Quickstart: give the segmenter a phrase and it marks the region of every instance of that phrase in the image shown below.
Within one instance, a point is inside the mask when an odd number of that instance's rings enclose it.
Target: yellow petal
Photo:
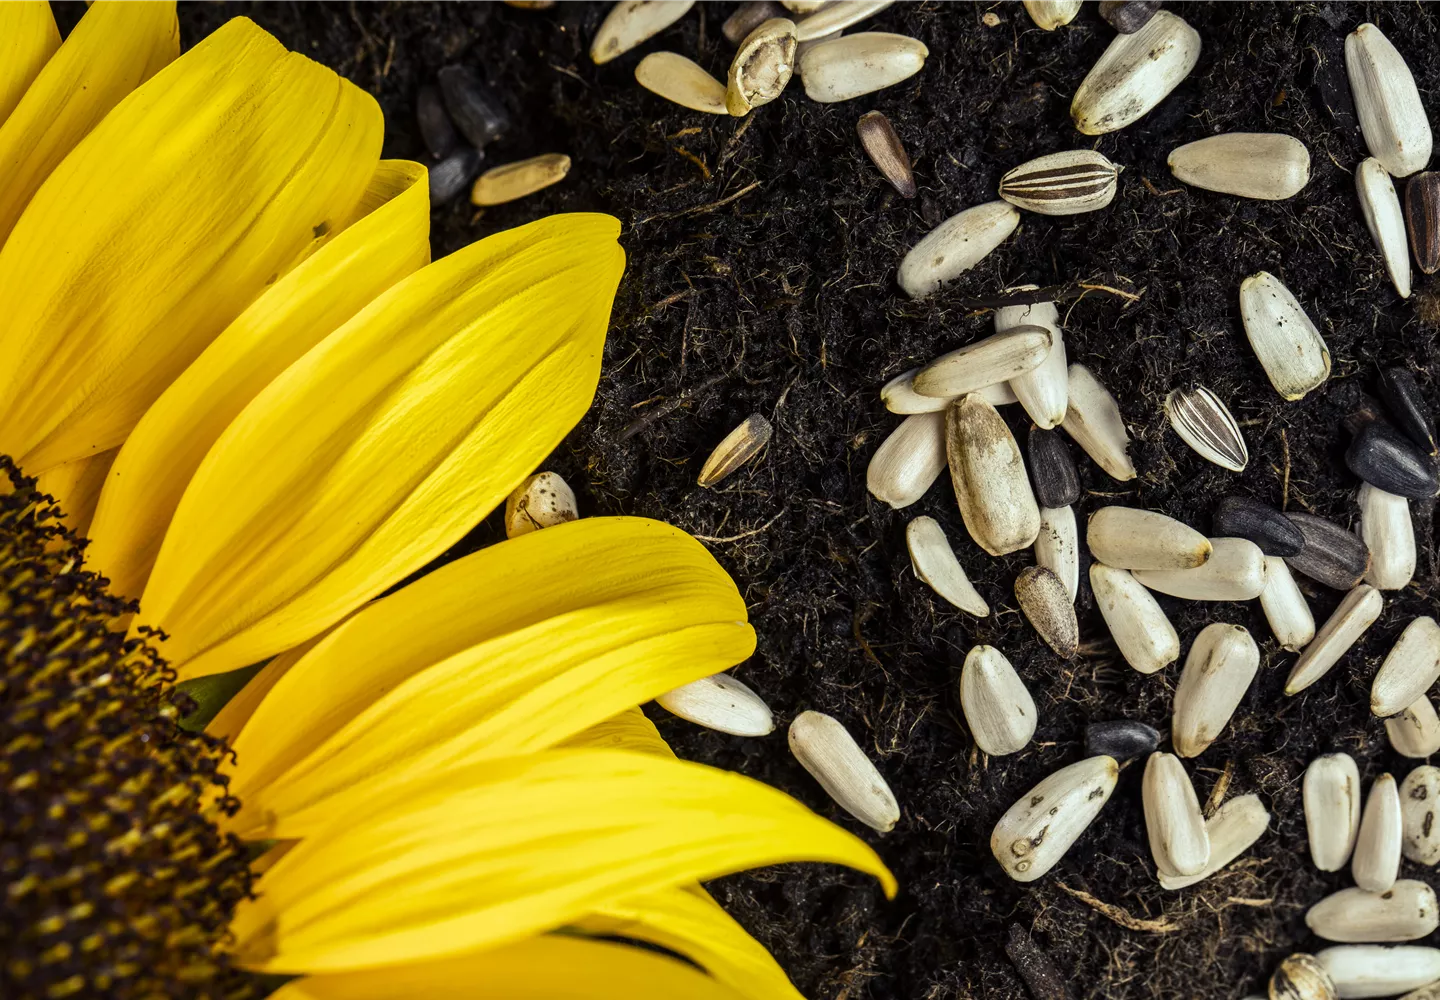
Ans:
[[[246,966],[270,972],[342,971],[431,959],[499,945],[576,921],[605,903],[752,867],[800,859],[845,864],[873,874],[892,895],[895,881],[871,848],[776,790],[740,775],[644,753],[597,750],[563,750],[492,760],[432,774],[365,803],[354,813],[336,816],[323,833],[304,839],[260,879],[256,899],[242,903],[232,923],[238,958]]]
[[[89,10],[35,79],[0,131],[0,245],[5,241],[36,191],[60,162],[123,98],[175,59],[179,52],[179,31],[174,2],[127,2],[99,0]]]
[[[0,446],[31,474],[117,446],[160,393],[264,288],[288,270],[352,212],[377,164],[384,123],[374,99],[311,60],[290,52],[245,18],[230,21],[121,101],[57,167],[33,198],[0,253]]]
[[[495,545],[447,566],[358,614],[337,629],[280,680],[237,740],[231,789],[245,804],[226,824],[241,836],[271,838],[305,837],[354,804],[458,761],[473,761],[544,749],[610,716],[682,684],[721,671],[752,654],[755,641],[739,591],[700,543],[669,526],[639,519],[595,518],[563,524]],[[427,646],[440,658],[416,657]]]
[[[206,734],[232,743],[279,680],[322,639],[323,635],[272,658],[228,701],[205,727]]]
[[[197,467],[222,432],[259,392],[292,363],[391,286],[429,262],[429,206],[425,167],[404,161],[384,161],[371,181],[371,200],[389,193],[391,199],[342,232],[266,290],[169,386],[130,433],[110,474],[92,530],[88,561],[111,580],[111,592],[139,597],[176,506]]]
[[[13,0],[0,5],[0,123],[4,122],[20,101],[28,87],[62,42],[48,0]]]
[[[250,664],[311,637],[440,554],[483,518],[562,439],[593,398],[609,312],[623,264],[614,218],[584,214],[555,216],[484,240],[430,265],[396,285],[284,372],[252,401],[209,451],[180,502],[142,598],[140,620],[170,635],[162,650],[182,679]]]
[[[316,976],[290,982],[271,995],[270,1000],[400,1000],[407,997],[428,1000],[477,1000],[480,996],[506,1000],[742,1000],[742,995],[676,959],[621,943],[597,941],[569,935],[542,935],[489,951],[444,960],[349,973]]]
[[[557,748],[585,748],[634,750],[671,758],[676,755],[660,735],[655,726],[638,706],[633,707],[592,726],[557,744]]]
[[[39,491],[53,496],[65,517],[65,526],[77,535],[84,536],[91,523],[107,474],[118,453],[115,449],[100,454],[52,468],[37,477]]]

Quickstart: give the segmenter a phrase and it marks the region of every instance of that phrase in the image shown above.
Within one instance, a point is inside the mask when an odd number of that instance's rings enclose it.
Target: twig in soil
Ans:
[[[684,217],[709,212],[728,205],[761,186],[761,181],[755,181],[740,190],[717,201],[703,205],[671,212],[661,213],[636,220],[635,225]]]
[[[1227,760],[1226,764],[1209,796],[1204,809],[1204,814],[1207,819],[1213,815],[1223,802],[1233,775],[1233,760]]]
[[[1021,977],[1034,1000],[1070,1000],[1072,994],[1067,985],[1065,976],[1057,969],[1047,953],[1036,943],[1030,933],[1018,924],[1010,924],[1004,951]]]
[[[618,435],[618,441],[625,441],[639,433],[658,420],[668,415],[695,396],[701,394],[738,370],[740,358],[729,370],[716,374],[695,388],[683,392],[674,398],[628,424]]]
[[[757,528],[731,536],[717,537],[696,534],[692,536],[698,540],[713,543],[728,543],[737,541],[763,533],[781,517],[786,512],[782,511]]]
[[[1283,473],[1281,509],[1282,513],[1288,506],[1288,494],[1290,479],[1291,465],[1290,454],[1286,430],[1282,428],[1280,434],[1284,466]]]
[[[1275,897],[1263,898],[1236,897],[1232,896],[1226,899],[1227,904],[1237,905],[1258,908],[1264,908],[1275,904]]]
[[[1058,887],[1120,926],[1131,930],[1156,933],[1172,933],[1182,929],[1180,925],[1165,917],[1155,918],[1144,918],[1136,917],[1117,905],[1105,902],[1085,891],[1072,888],[1062,882],[1056,882]]]
[[[973,297],[959,300],[955,307],[970,312],[981,312],[1008,306],[1031,305],[1041,302],[1062,302],[1081,298],[1094,291],[1116,296],[1132,302],[1137,301],[1145,294],[1143,287],[1138,293],[1130,292],[1096,281],[1070,281],[1025,291],[1013,291],[1001,295]]]
[[[873,613],[873,605],[867,604],[863,611],[858,608],[852,617],[852,628],[853,634],[864,656],[883,671],[885,666],[875,653],[861,631],[862,624],[869,619]]]

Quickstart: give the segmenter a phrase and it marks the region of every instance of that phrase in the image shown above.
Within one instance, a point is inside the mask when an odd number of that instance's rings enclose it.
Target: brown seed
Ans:
[[[770,19],[787,16],[786,9],[771,0],[756,0],[742,4],[724,22],[721,29],[723,34],[730,43],[737,46],[759,25]]]
[[[917,192],[909,157],[893,127],[887,117],[879,111],[869,111],[857,121],[857,133],[865,150],[882,174],[902,196],[908,199],[915,197]]]
[[[1415,173],[1406,184],[1405,207],[1405,218],[1411,249],[1417,265],[1424,274],[1434,274],[1440,267],[1440,172],[1426,172]]]
[[[1099,4],[1099,13],[1115,30],[1123,34],[1131,34],[1143,27],[1160,7],[1160,3],[1155,0],[1102,0]]]
[[[1301,953],[1289,955],[1272,975],[1269,985],[1269,1000],[1335,1000],[1338,995],[1334,983],[1322,964],[1313,956]]]
[[[1061,579],[1050,569],[1038,566],[1030,566],[1022,570],[1015,581],[1015,594],[1023,612],[1042,639],[1061,657],[1068,659],[1074,656],[1078,648],[1079,636],[1077,619],[1070,595]]]
[[[706,461],[697,480],[698,485],[705,487],[714,486],[758,454],[770,440],[773,430],[771,423],[762,414],[751,415],[722,440]]]

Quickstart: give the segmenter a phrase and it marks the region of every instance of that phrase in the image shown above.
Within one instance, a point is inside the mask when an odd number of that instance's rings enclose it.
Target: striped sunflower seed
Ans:
[[[1031,566],[1021,570],[1015,582],[1016,598],[1024,614],[1039,635],[1056,654],[1067,660],[1074,656],[1079,646],[1079,630],[1072,598],[1059,576],[1049,569],[1041,566]]]
[[[1040,507],[1040,528],[1033,546],[1037,565],[1050,570],[1062,581],[1073,603],[1078,592],[1079,567],[1078,538],[1075,515],[1071,506],[1056,508]]]
[[[787,18],[774,18],[759,25],[742,41],[729,69],[726,91],[726,108],[732,116],[743,116],[754,108],[767,104],[778,98],[791,79],[796,59],[797,31],[795,23]]]
[[[1164,407],[1168,420],[1179,437],[1203,458],[1226,469],[1237,472],[1243,471],[1248,461],[1248,450],[1238,425],[1223,402],[1207,388],[1199,386],[1190,390],[1174,390],[1166,398]]]
[[[1434,867],[1440,860],[1440,768],[1428,764],[1415,767],[1401,783],[1399,792],[1402,816],[1402,853],[1405,859],[1415,863]]]
[[[1085,731],[1084,744],[1087,756],[1101,754],[1124,760],[1153,752],[1158,745],[1161,734],[1151,726],[1135,720],[1118,720],[1088,724]]]
[[[1194,875],[1178,876],[1161,871],[1158,878],[1163,889],[1178,890],[1197,883],[1223,869],[1252,846],[1267,829],[1271,816],[1257,795],[1250,794],[1227,800],[1204,824],[1210,847],[1210,857],[1204,867]]]
[[[995,332],[999,334],[1027,326],[1039,326],[1049,331],[1052,338],[1049,354],[1037,367],[1012,379],[1009,384],[1017,398],[1036,425],[1042,428],[1053,428],[1063,421],[1068,405],[1068,361],[1057,308],[1053,302],[1038,302],[1032,304],[1000,307],[996,309],[994,318]],[[1032,285],[1024,285],[1007,291],[1028,291],[1037,289]]]
[[[1358,430],[1345,454],[1346,466],[1361,479],[1387,492],[1411,499],[1424,500],[1435,496],[1440,490],[1440,480],[1434,463],[1409,438],[1382,421],[1376,420],[1367,423]]]
[[[1240,291],[1240,310],[1247,337],[1274,388],[1287,400],[1298,400],[1328,379],[1331,365],[1329,350],[1318,330],[1290,291],[1270,273],[1261,271],[1244,279]]]
[[[1031,545],[1039,533],[1040,513],[1029,483],[1019,449],[1006,424],[994,407],[972,392],[954,403],[947,413],[946,448],[953,486],[965,525],[973,540],[990,555],[1003,555]]]
[[[897,510],[919,501],[947,466],[945,424],[945,412],[938,411],[911,415],[886,437],[869,461],[866,474],[868,491],[877,499]]]
[[[995,201],[966,209],[943,222],[917,243],[906,255],[899,267],[898,281],[902,289],[913,299],[924,298],[976,265],[1012,234],[1019,222],[1019,212],[1005,201]]]
[[[1188,569],[1201,566],[1211,558],[1212,545],[1205,536],[1179,521],[1159,513],[1131,507],[1113,505],[1100,508],[1090,517],[1087,526],[1087,544],[1095,559],[1107,565],[1121,569],[1167,570]]]
[[[1433,274],[1440,266],[1440,172],[1421,171],[1412,175],[1406,183],[1404,212],[1409,241],[1416,265],[1425,274]]]
[[[939,523],[931,517],[923,516],[910,521],[906,530],[907,545],[914,573],[941,597],[959,609],[980,617],[988,616],[990,612],[988,605],[969,581]]]
[[[689,109],[711,114],[724,115],[729,114],[726,102],[726,87],[695,62],[681,55],[671,52],[655,52],[644,57],[636,67],[635,78],[640,85],[658,96]]]
[[[1148,839],[1152,857],[1160,874],[1174,876],[1193,876],[1203,872],[1210,858],[1210,842],[1194,787],[1179,758],[1171,754],[1156,752],[1149,757],[1142,782],[1142,799]]]
[[[1268,995],[1271,1000],[1338,1000],[1338,995],[1333,981],[1324,967],[1314,956],[1296,952],[1281,962],[1269,980]]]
[[[1356,586],[1368,573],[1371,563],[1371,556],[1363,540],[1330,520],[1301,512],[1294,512],[1285,515],[1303,533],[1304,543],[1299,553],[1285,558],[1291,568],[1332,589],[1348,590]]]
[[[1435,423],[1428,406],[1413,374],[1407,368],[1394,367],[1383,370],[1379,380],[1381,397],[1395,418],[1397,424],[1404,433],[1428,455],[1435,456],[1440,450],[1437,440]]]
[[[852,0],[844,3],[829,3],[799,22],[798,41],[804,42],[818,39],[833,32],[841,31],[888,8],[894,0]]]
[[[749,0],[738,7],[722,24],[722,33],[731,44],[737,46],[753,31],[767,20],[786,16],[787,12],[785,8],[772,0]]]
[[[1078,88],[1072,101],[1071,114],[1077,128],[1086,135],[1098,135],[1119,130],[1139,119],[1161,102],[1195,67],[1201,48],[1200,35],[1181,18],[1167,11],[1158,11],[1135,33],[1118,35],[1110,44]]]
[[[507,539],[542,529],[578,519],[578,509],[575,494],[563,478],[554,472],[541,472],[528,478],[507,498],[504,517]]]
[[[1346,67],[1358,119],[1368,148],[1392,176],[1404,177],[1424,168],[1430,159],[1433,139],[1428,119],[1412,74],[1404,59],[1380,29],[1373,24],[1364,23],[1347,37],[1344,46]]]
[[[1371,555],[1370,568],[1365,577],[1366,582],[1382,590],[1399,590],[1405,588],[1413,578],[1417,561],[1416,541],[1408,499],[1382,491],[1364,482],[1359,492],[1360,534]]]
[[[905,149],[888,118],[880,111],[870,111],[860,117],[857,123],[857,133],[863,148],[877,168],[901,196],[910,199],[916,196],[917,190],[909,157]]]
[[[1404,214],[1391,177],[1379,160],[1372,157],[1363,160],[1356,172],[1356,185],[1363,216],[1371,236],[1380,252],[1392,283],[1402,298],[1408,298],[1411,292],[1411,270]]]
[[[603,64],[631,50],[672,25],[687,13],[693,5],[693,0],[624,0],[614,5],[602,23],[591,45],[590,54],[592,61],[597,65]]]
[[[1193,601],[1246,601],[1255,599],[1263,593],[1265,585],[1265,556],[1254,543],[1238,538],[1211,538],[1212,555],[1204,564],[1192,569],[1150,570],[1134,570],[1134,577],[1149,589],[1175,597]]]
[[[1440,981],[1440,949],[1414,945],[1389,945],[1357,944],[1334,946],[1318,952],[1316,957],[1334,982],[1338,998],[1388,997]]]
[[[1219,736],[1248,690],[1258,671],[1260,660],[1259,649],[1247,629],[1237,625],[1214,623],[1203,629],[1195,639],[1186,660],[1174,698],[1171,739],[1177,755],[1188,758],[1198,756]]]
[[[1281,134],[1236,132],[1213,136],[1180,146],[1170,153],[1168,163],[1171,172],[1181,182],[1210,191],[1258,200],[1283,200],[1294,196],[1308,183],[1310,172],[1310,154],[1302,142],[1290,136]]]
[[[1081,489],[1077,468],[1068,447],[1059,433],[1032,425],[1027,440],[1028,465],[1036,497],[1041,506],[1053,508],[1068,507],[1080,499]]]
[[[1385,720],[1386,733],[1393,750],[1403,756],[1413,759],[1425,759],[1440,750],[1440,719],[1433,704],[1427,696],[1422,695],[1399,713]]]
[[[1045,155],[1013,168],[1002,177],[999,188],[1000,197],[1023,209],[1046,215],[1065,216],[1103,209],[1111,203],[1116,193],[1120,169],[1101,153],[1091,150],[1074,150]]]
[[[774,730],[773,714],[768,706],[750,687],[726,673],[720,673],[684,685],[656,698],[655,702],[670,713],[700,726],[732,735],[750,737],[766,736]]]
[[[804,711],[792,721],[788,733],[789,746],[797,761],[811,774],[834,801],[857,819],[881,833],[890,831],[900,819],[900,811],[890,787],[845,727],[831,716],[815,711]]]
[[[1361,801],[1359,772],[1354,760],[1345,753],[1330,753],[1315,758],[1307,768],[1303,781],[1303,804],[1310,854],[1314,864],[1320,871],[1339,871],[1350,860],[1358,835],[1361,819]]]
[[[1221,499],[1214,512],[1212,523],[1215,535],[1245,538],[1257,544],[1267,556],[1289,556],[1300,552],[1304,544],[1304,536],[1299,528],[1283,514],[1270,506],[1248,497],[1237,495],[1229,495]]]
[[[429,188],[431,203],[436,206],[449,202],[469,185],[478,172],[482,157],[481,152],[467,145],[456,150],[429,169]]]
[[[1071,22],[1081,9],[1081,0],[1024,0],[1023,7],[1035,25],[1045,31],[1052,31]]]
[[[707,488],[716,485],[755,457],[767,445],[773,434],[773,428],[769,420],[759,413],[751,415],[727,435],[712,452],[705,462],[697,479],[697,484]]]
[[[1137,473],[1128,453],[1129,435],[1114,397],[1087,367],[1077,363],[1070,365],[1068,373],[1068,408],[1061,427],[1109,476],[1120,481],[1135,479]]]
[[[1274,556],[1265,556],[1265,587],[1260,596],[1261,605],[1272,632],[1282,648],[1292,652],[1299,652],[1315,638],[1315,622],[1307,601],[1297,585],[1284,559]]]
[[[991,646],[981,645],[972,648],[966,656],[959,683],[959,695],[966,722],[977,746],[989,756],[1002,756],[1017,752],[1029,743],[1036,729],[1037,715],[1034,702],[1023,681],[1003,653]]]
[[[1094,820],[1113,792],[1120,771],[1114,758],[1102,755],[1085,759],[1052,773],[1018,799],[998,821],[992,832],[990,846],[993,855],[1010,878],[1021,883],[1035,881],[1050,871]]]
[[[520,199],[561,181],[569,172],[571,160],[568,155],[550,153],[495,167],[482,173],[472,188],[471,199],[473,204],[484,208]]]
[[[1403,942],[1425,937],[1440,927],[1435,891],[1423,882],[1411,879],[1396,880],[1391,890],[1376,894],[1354,886],[1333,893],[1310,907],[1305,916],[1307,926],[1317,935],[1330,941],[1354,943]]]
[[[1099,4],[1099,13],[1116,31],[1125,34],[1132,34],[1144,27],[1160,7],[1158,0],[1102,0]]]
[[[1383,718],[1399,713],[1423,695],[1440,676],[1440,627],[1431,616],[1418,616],[1408,624],[1390,650],[1373,679],[1370,700],[1372,715]]]
[[[1097,562],[1090,565],[1089,577],[1096,602],[1121,654],[1134,669],[1143,674],[1155,673],[1177,659],[1181,650],[1178,634],[1153,596],[1129,571],[1115,568]]]
[[[1348,592],[1335,611],[1320,628],[1315,638],[1303,651],[1293,667],[1286,681],[1285,694],[1292,695],[1297,694],[1323,677],[1354,644],[1378,617],[1383,607],[1383,599],[1378,590],[1366,584],[1361,584]]]
[[[921,395],[952,399],[1014,378],[1038,367],[1049,355],[1052,344],[1052,333],[1042,326],[1022,326],[992,335],[941,356],[922,368],[913,380],[912,388]]]
[[[1394,886],[1398,873],[1401,856],[1402,826],[1399,797],[1393,776],[1385,772],[1375,780],[1367,797],[1351,862],[1352,879],[1362,890],[1380,893],[1387,892]]]
[[[803,53],[799,65],[807,96],[820,103],[835,103],[878,91],[903,81],[921,71],[929,54],[927,47],[918,40],[904,35],[880,32],[861,32],[813,45]]]

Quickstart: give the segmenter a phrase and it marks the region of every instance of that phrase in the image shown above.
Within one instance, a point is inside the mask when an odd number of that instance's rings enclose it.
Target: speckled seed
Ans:
[[[802,42],[818,39],[833,32],[841,31],[884,10],[892,4],[893,0],[850,0],[842,3],[830,3],[799,22],[798,40]]]
[[[1361,129],[1370,152],[1393,177],[1404,177],[1424,168],[1431,157],[1433,138],[1427,115],[1411,72],[1404,59],[1380,29],[1373,24],[1364,23],[1347,37],[1344,44],[1346,68]]]
[[[1435,496],[1440,487],[1435,466],[1431,459],[1406,437],[1382,421],[1372,421],[1359,429],[1346,452],[1345,459],[1347,467],[1361,479],[1387,492],[1412,499],[1428,499]]]
[[[968,532],[977,544],[991,555],[1003,555],[1031,545],[1039,534],[1040,512],[1029,483],[1019,449],[1006,424],[994,407],[972,392],[953,404],[947,414],[946,451],[957,501]]]
[[[1246,601],[1255,599],[1263,593],[1265,585],[1265,556],[1254,543],[1238,538],[1211,538],[1212,555],[1204,565],[1192,569],[1172,570],[1134,570],[1135,578],[1147,588],[1175,597],[1195,601]]]
[[[1269,826],[1270,814],[1257,795],[1250,794],[1227,800],[1205,823],[1206,833],[1210,843],[1210,857],[1203,869],[1194,875],[1178,876],[1161,871],[1158,878],[1163,889],[1178,890],[1197,883],[1223,869],[1254,844]]]
[[[1390,997],[1405,991],[1440,981],[1440,949],[1414,945],[1339,945],[1321,950],[1316,956],[1335,984],[1337,996],[1345,1000],[1353,998]]]
[[[1081,9],[1081,0],[1024,0],[1023,5],[1034,24],[1043,30],[1052,31],[1071,22]]]
[[[1060,578],[1050,569],[1038,565],[1022,569],[1015,580],[1015,594],[1022,611],[1040,636],[1059,656],[1067,659],[1075,655],[1079,644],[1079,629],[1072,599]]]
[[[1404,942],[1425,937],[1440,926],[1435,893],[1426,883],[1417,880],[1401,879],[1388,890],[1377,894],[1357,887],[1350,887],[1331,894],[1310,907],[1305,916],[1307,925],[1316,935],[1331,941],[1351,943]]]
[[[1118,720],[1088,724],[1086,728],[1084,743],[1086,755],[1106,755],[1122,760],[1152,753],[1158,745],[1161,734],[1151,726],[1136,720]]]
[[[438,87],[428,85],[420,88],[417,98],[417,126],[426,148],[433,160],[441,160],[459,144],[459,136],[445,107]]]
[[[1121,654],[1135,670],[1147,674],[1156,672],[1179,657],[1180,641],[1175,629],[1151,593],[1126,570],[1113,568],[1097,562],[1090,565],[1089,577],[1096,602]]]
[[[1135,33],[1117,35],[1076,90],[1071,107],[1071,114],[1077,128],[1086,135],[1098,135],[1118,130],[1136,121],[1158,105],[1195,67],[1201,48],[1200,35],[1181,18],[1166,11],[1158,11]]]
[[[551,527],[578,519],[578,509],[575,494],[562,477],[552,472],[542,472],[528,478],[507,498],[505,510],[505,523],[507,538],[512,538],[543,528]]]
[[[473,147],[463,146],[429,169],[428,175],[431,205],[442,205],[456,197],[476,177],[483,155]]]
[[[1052,333],[1042,326],[1020,326],[982,339],[940,356],[922,368],[913,381],[913,390],[921,395],[952,399],[997,383],[1008,381],[1035,368],[1045,360],[1052,346]]]
[[[504,135],[510,128],[510,117],[498,97],[469,67],[454,65],[440,69],[437,77],[443,101],[455,125],[474,148],[482,149],[490,142]]]
[[[1411,292],[1411,270],[1403,210],[1392,179],[1379,160],[1371,157],[1363,161],[1356,171],[1357,193],[1366,225],[1381,255],[1392,283],[1402,298],[1408,298]]]
[[[1023,681],[1003,653],[991,646],[979,645],[967,652],[959,683],[959,695],[966,722],[977,746],[988,755],[1001,756],[1017,752],[1029,743],[1036,729],[1037,714],[1034,702]]]
[[[1437,455],[1437,439],[1434,419],[1413,374],[1406,368],[1393,367],[1382,371],[1379,381],[1380,396],[1393,415],[1396,423],[1405,434],[1428,455]]]
[[[1081,487],[1075,462],[1067,444],[1058,432],[1032,425],[1027,440],[1028,465],[1037,501],[1044,507],[1056,508],[1069,506],[1078,501],[1081,495]]]
[[[1078,593],[1079,565],[1078,539],[1075,515],[1071,506],[1056,508],[1040,507],[1040,528],[1033,546],[1036,564],[1052,571],[1063,583],[1073,603]]]
[[[1087,545],[1096,560],[1115,568],[1135,570],[1183,570],[1202,566],[1211,558],[1212,544],[1205,536],[1179,521],[1159,513],[1131,507],[1113,505],[1099,508],[1089,519],[1087,525]]]
[[[905,149],[888,118],[880,111],[870,111],[860,117],[857,123],[857,134],[864,149],[879,171],[901,196],[909,199],[915,197],[917,190],[909,157]]]
[[[1182,440],[1204,459],[1231,471],[1242,472],[1248,462],[1248,450],[1238,425],[1223,402],[1213,393],[1201,385],[1189,390],[1174,390],[1166,398],[1164,408],[1172,428]]]
[[[1007,875],[1017,882],[1031,882],[1043,876],[1053,868],[1096,817],[1113,792],[1120,771],[1114,758],[1102,755],[1085,759],[1052,773],[1018,799],[997,822],[990,839],[991,852]]]
[[[1283,960],[1272,975],[1268,988],[1269,1000],[1336,1000],[1338,995],[1334,984],[1324,967],[1314,956],[1297,952]]]
[[[624,0],[614,5],[602,23],[591,45],[590,54],[592,61],[598,65],[609,61],[636,47],[672,25],[687,13],[693,5],[693,0]]]
[[[1353,759],[1345,753],[1330,753],[1315,758],[1307,768],[1303,781],[1303,805],[1312,862],[1320,871],[1339,871],[1350,860],[1358,834],[1361,816],[1361,795],[1358,769]]]
[[[1431,616],[1418,616],[1411,620],[1393,645],[1372,681],[1370,701],[1372,713],[1381,719],[1396,714],[1424,695],[1440,675],[1440,627]]]
[[[1177,754],[1182,757],[1197,757],[1219,736],[1248,690],[1258,671],[1260,660],[1259,649],[1247,629],[1237,625],[1214,623],[1206,627],[1196,636],[1186,660],[1174,698],[1171,739]]]
[[[833,717],[814,711],[806,711],[797,716],[789,727],[788,740],[791,751],[798,761],[817,781],[836,803],[865,824],[882,833],[891,830],[900,818],[900,811],[890,787],[845,727]]]
[[[684,107],[705,113],[721,115],[729,114],[726,102],[726,87],[695,62],[681,55],[671,52],[653,52],[644,57],[636,67],[635,78],[640,85],[658,96]]]
[[[1396,882],[1401,856],[1402,824],[1398,794],[1394,777],[1386,773],[1375,780],[1367,797],[1351,863],[1352,876],[1357,886],[1369,892],[1387,892]]]
[[[773,714],[763,700],[749,687],[726,673],[720,673],[682,686],[656,698],[656,703],[672,714],[698,725],[731,735],[757,737],[769,734],[774,728]]]
[[[897,34],[878,32],[860,32],[816,44],[801,55],[799,66],[807,96],[818,102],[829,103],[844,101],[880,90],[903,81],[921,71],[929,54],[927,47],[917,39]]]
[[[1260,596],[1261,605],[1272,632],[1282,648],[1294,652],[1302,650],[1315,637],[1315,622],[1307,601],[1295,582],[1287,564],[1279,557],[1265,556],[1265,587]]]
[[[1262,270],[1246,278],[1240,287],[1240,310],[1247,337],[1274,388],[1285,400],[1298,400],[1325,381],[1329,375],[1331,364],[1329,351],[1318,330],[1290,291],[1276,277]]]
[[[772,437],[773,427],[768,419],[757,413],[749,416],[717,445],[705,462],[697,479],[698,486],[709,487],[716,485],[758,455]]]
[[[1440,750],[1440,718],[1428,696],[1421,696],[1396,715],[1385,719],[1387,737],[1393,749],[1402,756],[1413,759],[1425,759]]]
[[[989,616],[989,606],[973,587],[958,560],[942,528],[934,518],[923,516],[914,519],[907,526],[906,537],[913,570],[918,578],[929,585],[938,595],[957,608],[980,617]]]
[[[896,509],[904,508],[918,501],[946,468],[945,412],[929,412],[909,415],[879,446],[867,465],[867,489],[877,499]]]
[[[1044,155],[1015,167],[1002,176],[998,192],[1000,197],[1023,209],[1044,215],[1066,216],[1104,209],[1113,201],[1117,190],[1120,168],[1098,151],[1081,149]]]
[[[1299,528],[1278,510],[1252,498],[1230,494],[1220,501],[1213,514],[1213,533],[1218,536],[1245,538],[1257,544],[1267,556],[1291,556],[1300,552],[1304,544],[1304,536]]]
[[[1408,861],[1432,867],[1440,860],[1440,768],[1428,764],[1415,767],[1402,782],[1399,790],[1402,818],[1402,854]]]
[[[487,207],[520,199],[561,181],[569,172],[571,161],[568,155],[550,153],[491,168],[477,179],[471,193],[472,204]]]
[[[1111,477],[1120,481],[1127,481],[1136,478],[1136,470],[1128,454],[1129,436],[1114,396],[1085,366],[1071,363],[1068,374],[1068,408],[1061,427]]]
[[[1337,608],[1321,627],[1315,638],[1303,651],[1290,672],[1285,689],[1287,695],[1297,694],[1323,677],[1354,644],[1378,617],[1383,607],[1383,599],[1379,591],[1366,584],[1361,584],[1346,594]]]
[[[722,25],[722,33],[731,44],[737,46],[757,27],[762,23],[773,18],[786,16],[786,9],[771,0],[751,0],[740,5],[726,20]]]
[[[1152,857],[1160,873],[1175,876],[1193,876],[1203,871],[1210,858],[1210,843],[1194,787],[1179,758],[1171,754],[1156,752],[1148,758],[1142,785],[1142,797],[1148,839]]]
[[[1046,429],[1057,427],[1065,417],[1068,405],[1068,361],[1057,308],[1053,302],[1037,302],[1032,304],[999,307],[995,310],[994,325],[997,334],[1028,326],[1039,326],[1049,331],[1052,338],[1050,352],[1037,367],[1012,379],[1009,383],[1017,398],[1036,425]],[[1034,291],[1036,286],[1024,285],[1007,291]]]
[[[787,18],[774,18],[759,25],[742,41],[729,69],[725,103],[731,115],[742,116],[754,108],[769,103],[778,98],[791,78],[795,66],[797,41],[795,23]]]
[[[1411,176],[1406,184],[1404,212],[1409,241],[1416,265],[1425,274],[1433,274],[1440,266],[1440,173],[1423,171]]]
[[[1347,590],[1356,586],[1370,569],[1370,553],[1362,539],[1330,520],[1309,514],[1295,512],[1285,515],[1302,532],[1304,543],[1300,552],[1285,558],[1291,568],[1328,587],[1340,590]]]
[[[1005,201],[995,201],[966,209],[943,222],[918,242],[901,263],[898,274],[899,286],[912,298],[921,299],[937,291],[940,287],[976,265],[1013,233],[1019,222],[1019,212]]]
[[[1294,137],[1282,134],[1236,132],[1213,136],[1180,146],[1169,153],[1168,164],[1173,175],[1184,183],[1210,191],[1258,200],[1283,200],[1294,196],[1308,183],[1310,172],[1310,155],[1304,144]]]

